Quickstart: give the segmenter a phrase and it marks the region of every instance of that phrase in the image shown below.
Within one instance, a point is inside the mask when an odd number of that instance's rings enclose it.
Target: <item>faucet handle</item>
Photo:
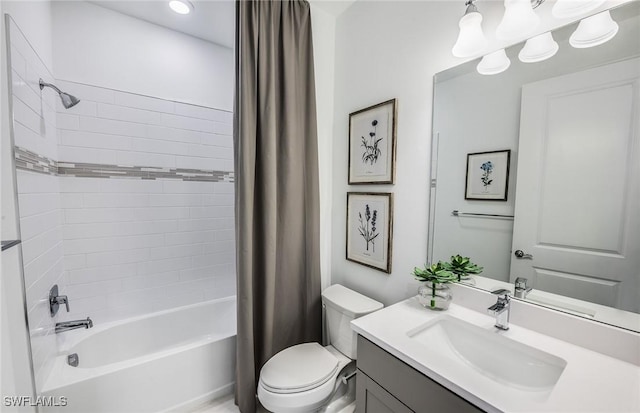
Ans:
[[[515,288],[517,289],[521,289],[525,290],[527,289],[527,285],[528,279],[523,277],[517,277],[515,280]]]
[[[58,304],[65,304],[66,310],[68,312],[70,311],[68,297],[66,295],[62,295],[55,297],[55,299]]]
[[[511,293],[509,290],[505,289],[498,289],[490,292],[493,293],[491,294],[502,296],[500,295],[504,295],[506,299],[509,295],[510,297]]]

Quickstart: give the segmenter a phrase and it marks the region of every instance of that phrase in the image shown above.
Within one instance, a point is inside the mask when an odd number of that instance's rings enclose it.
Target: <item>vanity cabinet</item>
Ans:
[[[357,347],[358,351],[357,364],[358,372],[356,388],[356,413],[408,413],[412,412],[423,413],[475,413],[483,411],[403,362],[365,338],[358,335]]]

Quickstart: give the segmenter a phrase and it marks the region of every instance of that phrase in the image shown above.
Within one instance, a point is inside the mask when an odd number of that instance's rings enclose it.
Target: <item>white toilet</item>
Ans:
[[[350,322],[354,319],[382,308],[382,304],[336,283],[322,292],[322,300],[325,311],[325,326],[329,342],[329,346],[323,347],[317,343],[306,343],[293,346],[281,351],[268,360],[261,370],[258,388],[258,397],[262,405],[271,412],[278,413],[324,412],[329,413],[353,411],[355,396],[355,377],[348,380],[343,380],[355,372],[356,346],[356,335],[351,329]]]

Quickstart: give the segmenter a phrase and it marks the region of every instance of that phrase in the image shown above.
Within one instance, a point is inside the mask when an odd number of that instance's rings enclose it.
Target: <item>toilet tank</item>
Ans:
[[[357,355],[356,346],[356,333],[352,331],[350,323],[354,319],[378,310],[383,308],[383,304],[338,284],[334,284],[323,291],[322,296],[322,300],[325,311],[325,326],[330,344],[344,355],[352,359],[356,359]]]

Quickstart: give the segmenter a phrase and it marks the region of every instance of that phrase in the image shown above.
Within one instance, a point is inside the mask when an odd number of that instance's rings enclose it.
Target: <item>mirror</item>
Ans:
[[[613,39],[599,46],[582,49],[570,47],[569,39],[579,23],[574,23],[552,32],[560,51],[550,59],[536,63],[522,63],[517,56],[525,43],[515,45],[505,50],[512,63],[507,71],[491,76],[480,75],[476,70],[478,59],[436,74],[434,81],[434,93],[429,262],[446,261],[451,255],[462,254],[484,268],[482,275],[474,277],[476,287],[486,289],[508,288],[515,292],[515,280],[520,278],[519,298],[555,309],[640,332],[640,139],[640,4],[632,2],[611,10],[611,15],[620,28]],[[489,177],[496,194],[481,195],[486,186],[477,184],[467,192],[465,181],[483,179],[480,165],[493,158],[496,166]],[[472,154],[510,150],[510,159],[491,154],[477,156]],[[508,162],[508,174],[500,163]],[[468,196],[472,191],[481,192],[476,196]]]

